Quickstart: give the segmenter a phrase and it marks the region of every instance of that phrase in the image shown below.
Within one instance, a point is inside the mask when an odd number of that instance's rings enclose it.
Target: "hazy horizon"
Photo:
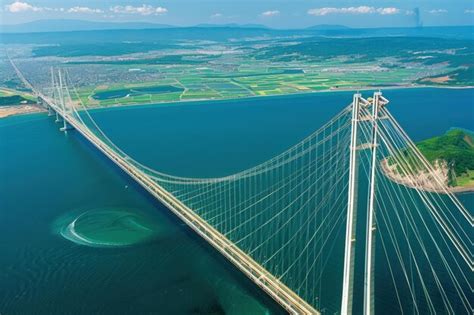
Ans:
[[[421,25],[393,26],[389,25],[381,27],[382,26],[350,26],[340,23],[323,23],[317,24],[317,23],[305,26],[297,27],[285,27],[271,26],[261,23],[236,23],[232,22],[226,23],[201,23],[186,25],[169,24],[152,21],[132,20],[119,21],[97,20],[66,18],[57,18],[53,19],[37,19],[26,22],[8,23],[0,23],[0,26],[16,26],[34,23],[50,21],[78,22],[85,23],[97,24],[101,23],[106,24],[134,24],[153,25],[174,28],[181,28],[201,26],[210,26],[223,27],[227,26],[232,27],[248,26],[263,27],[278,30],[295,30],[309,28],[317,26],[340,27],[355,29],[365,29],[388,28],[409,28],[424,27],[428,28],[439,27],[469,27],[474,26],[474,22],[470,24],[434,25]]]
[[[298,29],[322,24],[343,25],[353,28],[435,26],[465,26],[474,24],[474,6],[470,0],[451,0],[449,6],[445,1],[437,0],[427,2],[422,0],[414,1],[403,0],[399,1],[388,0],[374,1],[370,0],[360,1],[339,0],[335,1],[306,1],[298,0],[292,1],[270,0],[255,1],[243,0],[238,2],[229,0],[213,1],[168,0],[156,1],[145,0],[141,1],[107,0],[99,2],[88,0],[83,1],[73,0],[67,2],[56,0],[29,0],[13,1],[4,1],[1,9],[2,25],[20,24],[40,20],[56,19],[83,20],[94,22],[141,22],[172,25],[182,27],[204,24],[259,24],[278,29]]]

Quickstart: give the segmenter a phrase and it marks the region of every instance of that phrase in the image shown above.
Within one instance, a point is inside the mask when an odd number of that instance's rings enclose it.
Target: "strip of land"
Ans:
[[[14,106],[1,106],[0,109],[0,118],[3,118],[8,117],[13,115],[28,114],[46,111],[37,105],[16,105]]]
[[[474,184],[471,184],[463,186],[456,186],[452,187],[447,185],[447,172],[442,168],[434,168],[434,172],[429,173],[420,171],[418,174],[408,175],[403,175],[398,172],[396,164],[390,166],[385,158],[380,164],[384,174],[395,183],[416,189],[421,189],[424,191],[439,193],[445,193],[449,192],[453,193],[474,192]]]

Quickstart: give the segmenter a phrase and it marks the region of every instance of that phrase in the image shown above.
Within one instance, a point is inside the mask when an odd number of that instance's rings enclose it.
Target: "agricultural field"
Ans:
[[[364,37],[331,38],[296,31],[292,33],[273,31],[269,34],[251,37],[257,31],[237,30],[227,31],[211,29],[206,38],[194,38],[196,33],[183,31],[172,40],[165,43],[154,39],[146,40],[151,31],[130,31],[131,37],[136,36],[137,41],[122,42],[116,32],[102,34],[101,41],[90,38],[91,43],[83,43],[84,39],[64,38],[59,33],[49,39],[26,40],[24,45],[3,44],[0,54],[0,87],[19,91],[23,89],[9,63],[8,57],[12,58],[34,85],[41,87],[46,94],[51,90],[50,67],[60,67],[67,70],[72,82],[67,83],[75,87],[72,98],[90,107],[213,99],[222,99],[310,92],[327,90],[414,86],[419,85],[464,87],[473,85],[474,42],[468,39],[413,37],[400,36],[390,38],[373,36]],[[102,42],[106,37],[108,42]]]

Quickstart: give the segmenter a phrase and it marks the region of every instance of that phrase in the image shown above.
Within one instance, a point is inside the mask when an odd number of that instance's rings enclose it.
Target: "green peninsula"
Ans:
[[[474,133],[463,129],[454,128],[449,130],[443,135],[431,138],[417,143],[418,148],[431,164],[436,164],[440,161],[444,161],[448,168],[448,185],[454,187],[458,186],[467,188],[474,187]]]

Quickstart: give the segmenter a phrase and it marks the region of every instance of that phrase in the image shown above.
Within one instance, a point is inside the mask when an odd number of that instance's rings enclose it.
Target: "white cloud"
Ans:
[[[473,14],[474,13],[474,9],[466,9],[464,12],[464,13]]]
[[[435,9],[428,11],[430,14],[443,14],[449,12],[445,9]]]
[[[270,11],[266,11],[262,13],[261,12],[261,16],[266,17],[278,16],[280,13],[280,11],[276,10],[268,10]]]
[[[17,1],[5,6],[5,10],[10,12],[12,13],[16,13],[26,11],[33,11],[37,12],[38,11],[42,11],[42,8],[33,6],[25,2]]]
[[[151,15],[158,15],[167,13],[168,11],[166,8],[162,7],[154,7],[150,5],[145,5],[145,4],[141,6],[133,6],[129,5],[125,6],[114,6],[110,8],[110,11],[117,14],[130,14]]]
[[[378,7],[377,12],[382,15],[388,15],[397,14],[401,11],[397,8],[392,7],[389,7],[385,8],[379,8]]]
[[[361,6],[359,7],[351,7],[341,8],[329,7],[310,9],[308,12],[309,15],[322,16],[324,16],[330,14],[361,14],[374,13],[375,9],[372,7],[365,6]]]
[[[72,7],[67,10],[68,13],[82,13],[87,14],[98,13],[102,13],[104,12],[100,9],[95,9],[87,7],[74,6],[76,7]]]
[[[104,11],[100,9],[91,8],[87,7],[77,6],[69,8],[57,7],[37,7],[25,2],[17,1],[5,6],[5,10],[12,13],[16,13],[29,11],[38,12],[57,12],[80,13],[87,14],[100,13],[104,13]]]
[[[372,14],[377,13],[383,15],[397,14],[401,11],[397,8],[391,7],[381,8],[377,8],[369,6],[360,6],[358,7],[343,7],[339,8],[331,7],[327,7],[311,9],[306,12],[310,15],[319,16],[324,16],[330,14]]]
[[[213,14],[209,17],[214,18],[219,18],[223,17],[223,14],[219,13],[214,13],[216,14]]]

